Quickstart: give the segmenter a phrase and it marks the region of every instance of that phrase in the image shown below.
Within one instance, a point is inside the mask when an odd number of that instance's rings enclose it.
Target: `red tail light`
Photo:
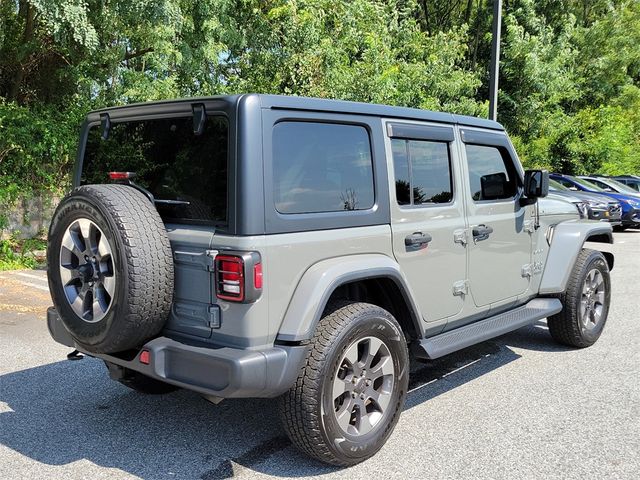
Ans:
[[[218,255],[216,258],[216,294],[218,298],[226,300],[241,302],[244,300],[245,287],[244,268],[244,262],[242,257],[226,255]]]
[[[151,364],[150,363],[150,352],[147,350],[142,350],[139,356],[139,359],[140,363],[147,365]]]
[[[258,263],[254,265],[254,287],[257,289],[262,289],[263,283],[263,279],[262,264]]]
[[[129,180],[134,178],[136,173],[132,172],[120,172],[114,171],[112,172],[108,172],[108,175],[111,180]]]

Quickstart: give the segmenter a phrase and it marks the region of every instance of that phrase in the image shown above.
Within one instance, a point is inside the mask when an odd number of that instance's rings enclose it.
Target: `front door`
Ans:
[[[465,235],[464,204],[457,151],[454,147],[454,128],[450,126],[397,122],[389,122],[387,126],[387,151],[391,192],[395,192],[391,199],[391,212],[394,254],[408,280],[425,322],[430,322],[435,329],[447,322],[438,322],[459,313],[463,309],[464,297],[462,290],[455,292],[456,285],[460,288],[464,287],[466,276],[466,254],[464,241],[456,243],[456,234]]]
[[[530,214],[531,207],[522,207],[519,202],[522,192],[520,167],[506,133],[461,128],[463,162],[467,172],[464,186],[470,237],[469,248],[469,283],[471,295],[478,308],[515,299],[527,291],[532,273],[531,260],[532,231],[533,225]]]

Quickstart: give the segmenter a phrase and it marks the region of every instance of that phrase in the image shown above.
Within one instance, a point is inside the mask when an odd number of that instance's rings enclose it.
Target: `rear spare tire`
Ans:
[[[87,185],[75,189],[62,200],[55,213],[49,230],[47,255],[49,288],[57,311],[63,323],[80,348],[92,353],[112,353],[135,348],[160,332],[169,314],[172,302],[174,279],[172,252],[164,225],[154,206],[145,195],[131,186],[121,185]]]

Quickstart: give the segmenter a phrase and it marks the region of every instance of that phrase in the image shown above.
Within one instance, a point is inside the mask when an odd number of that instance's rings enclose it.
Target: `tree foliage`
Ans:
[[[384,103],[484,116],[487,110],[492,0],[101,0],[0,0],[0,203],[5,203],[20,191],[55,189],[64,185],[76,150],[78,126],[86,111],[108,105],[177,97],[245,92],[268,92]],[[573,173],[640,173],[640,2],[633,0],[508,0],[504,4],[499,106],[499,120],[507,127],[525,163]]]

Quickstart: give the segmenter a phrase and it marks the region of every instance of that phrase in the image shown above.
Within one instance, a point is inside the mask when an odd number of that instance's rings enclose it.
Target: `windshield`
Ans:
[[[551,190],[562,191],[570,191],[570,189],[557,181],[552,179],[549,179],[549,186]]]
[[[201,135],[194,134],[192,116],[187,117],[152,119],[112,123],[107,140],[102,139],[102,132],[99,125],[92,127],[88,134],[82,167],[81,184],[102,184],[110,182],[108,172],[135,172],[134,182],[153,194],[158,211],[165,222],[180,222],[224,225],[227,221],[228,122],[224,116],[208,116]]]

